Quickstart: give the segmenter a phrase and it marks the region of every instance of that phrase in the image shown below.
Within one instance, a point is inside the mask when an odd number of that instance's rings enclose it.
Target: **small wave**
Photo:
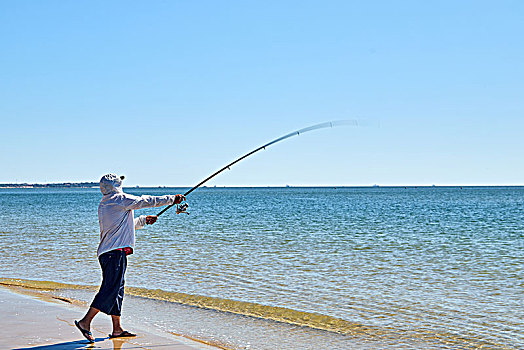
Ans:
[[[27,280],[23,279],[0,278],[0,285],[33,289],[40,290],[44,290],[48,291],[66,289],[76,289],[95,290],[99,289],[95,286],[92,286],[62,283],[50,281]]]
[[[376,327],[353,323],[342,319],[316,313],[304,312],[282,307],[269,306],[260,304],[184,293],[164,291],[159,289],[152,289],[132,287],[126,287],[126,293],[138,297],[154,300],[170,302],[199,308],[215,310],[240,315],[275,321],[287,324],[296,325],[364,339],[368,341],[374,340],[394,344],[407,340],[419,340],[425,342],[428,348],[434,348],[428,344],[434,345],[438,348],[453,348],[460,347],[494,349],[517,349],[511,345],[497,344],[474,335],[464,336],[447,332],[436,332],[425,329],[417,329],[405,330],[386,327]],[[96,291],[98,286],[71,284],[48,281],[42,281],[19,279],[0,278],[0,285],[43,291],[74,290],[83,290]],[[59,299],[69,303],[75,303],[75,300],[60,297]]]
[[[157,300],[167,301],[197,307],[232,313],[247,316],[265,319],[318,329],[344,334],[359,333],[365,332],[365,327],[363,325],[352,323],[342,319],[320,314],[299,311],[282,307],[268,306],[255,303],[218,298],[174,292],[169,292],[157,289],[153,290],[142,288],[129,287],[125,291],[131,295]]]
[[[184,293],[163,291],[159,289],[151,289],[132,287],[126,287],[126,294],[156,300],[161,300],[196,307],[232,313],[240,315],[253,317],[302,326],[343,334],[358,334],[369,333],[369,328],[360,324],[352,323],[342,319],[320,314],[300,311],[287,308],[263,305],[255,303],[232,300]],[[71,289],[97,290],[97,286],[70,284],[48,281],[38,281],[32,280],[0,278],[0,284],[3,285],[49,291]]]

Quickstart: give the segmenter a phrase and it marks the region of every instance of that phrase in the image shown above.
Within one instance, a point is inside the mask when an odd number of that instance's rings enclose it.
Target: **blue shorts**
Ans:
[[[103,280],[99,290],[92,303],[91,307],[95,308],[106,314],[110,315],[121,316],[122,303],[124,295],[124,276],[127,264],[127,260],[126,253],[121,250],[113,250],[100,255],[99,260],[102,270]]]

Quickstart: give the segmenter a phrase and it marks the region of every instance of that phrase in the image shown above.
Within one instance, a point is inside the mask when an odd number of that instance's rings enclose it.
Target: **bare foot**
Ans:
[[[83,328],[85,327],[81,325],[81,323],[75,320],[75,324],[77,328],[81,331],[82,334],[89,342],[94,343],[95,341],[94,337],[93,337],[91,332],[90,332],[89,328]]]
[[[127,331],[122,330],[121,332],[114,332],[108,336],[111,338],[124,337],[134,337],[137,335],[132,333],[131,333]]]

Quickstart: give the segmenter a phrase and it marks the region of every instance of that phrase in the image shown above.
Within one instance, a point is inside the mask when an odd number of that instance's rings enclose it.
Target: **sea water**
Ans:
[[[137,232],[135,254],[129,256],[126,283],[130,288],[124,302],[124,316],[161,331],[180,334],[237,349],[407,349],[524,349],[524,187],[472,187],[326,188],[200,188],[188,197],[190,215],[177,215],[174,208],[161,216],[157,223]],[[44,281],[51,289],[56,281],[70,285],[58,288],[60,294],[89,302],[96,292],[81,287],[99,284],[101,279],[96,253],[99,236],[97,210],[101,195],[98,189],[0,189],[0,278]],[[127,188],[127,193],[156,195],[182,193],[186,189],[168,188]],[[136,211],[136,215],[154,215],[160,210],[155,208]]]

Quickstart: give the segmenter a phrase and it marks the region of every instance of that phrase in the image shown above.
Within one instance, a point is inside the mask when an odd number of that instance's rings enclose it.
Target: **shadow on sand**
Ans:
[[[86,340],[82,340],[65,342],[48,345],[46,345],[31,347],[17,348],[12,350],[56,350],[60,349],[67,350],[94,349],[98,348],[95,343],[97,342],[103,341],[109,338],[96,338],[94,343],[91,343]],[[117,347],[113,349],[118,349]]]
[[[121,350],[124,343],[127,341],[123,339],[112,339],[112,344],[105,342],[102,344],[97,345],[98,342],[100,342],[110,339],[108,338],[96,338],[95,343],[91,343],[86,340],[73,341],[32,347],[17,348],[12,350],[75,350],[106,349]],[[174,344],[161,344],[156,345],[148,345],[147,348],[163,348],[167,349]],[[125,347],[125,349],[143,349],[144,347],[140,345],[128,344]]]

